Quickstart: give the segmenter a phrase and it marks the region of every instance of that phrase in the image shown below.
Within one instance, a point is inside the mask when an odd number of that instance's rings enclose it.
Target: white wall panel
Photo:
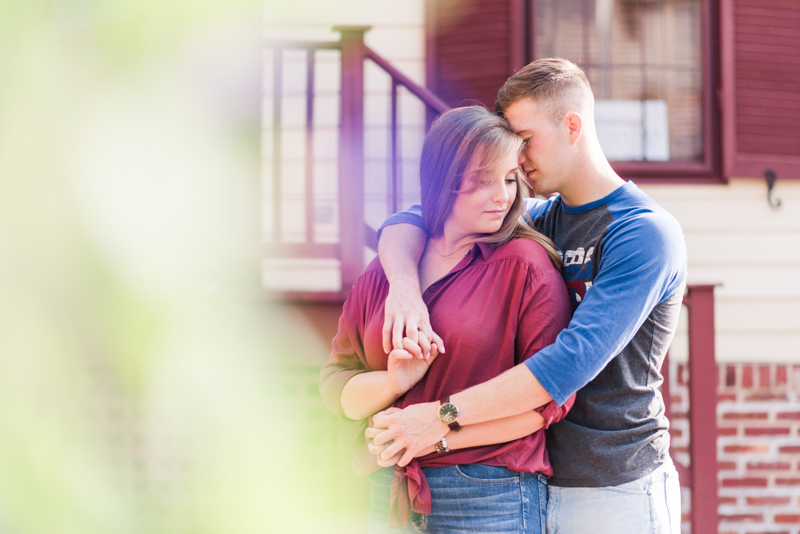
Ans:
[[[686,237],[689,283],[721,283],[715,291],[716,335],[717,358],[718,362],[800,362],[800,277],[800,182],[779,179],[773,195],[782,200],[782,207],[776,211],[768,206],[766,185],[763,181],[734,179],[728,185],[653,185],[640,187],[680,220]],[[671,352],[676,359],[685,359],[686,328],[682,321]]]

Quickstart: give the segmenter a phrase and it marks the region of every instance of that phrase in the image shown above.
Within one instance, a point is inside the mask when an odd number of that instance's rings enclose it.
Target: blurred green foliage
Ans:
[[[350,428],[333,421],[316,396],[316,367],[290,367],[295,355],[274,343],[282,314],[261,301],[259,286],[260,45],[263,5],[247,0],[1,0],[0,5],[0,465],[0,531],[24,534],[355,532],[363,527],[363,483],[350,478],[346,462]]]

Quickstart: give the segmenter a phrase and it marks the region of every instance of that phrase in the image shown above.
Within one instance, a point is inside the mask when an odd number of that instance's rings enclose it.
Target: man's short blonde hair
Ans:
[[[502,114],[514,103],[522,99],[530,98],[547,107],[550,115],[554,122],[560,122],[566,114],[575,111],[584,111],[584,105],[593,101],[591,87],[583,70],[572,62],[562,58],[543,58],[530,63],[508,79],[499,91],[495,104],[495,111]]]

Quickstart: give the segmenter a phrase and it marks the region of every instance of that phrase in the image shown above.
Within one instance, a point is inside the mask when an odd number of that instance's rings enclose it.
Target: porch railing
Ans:
[[[399,143],[398,88],[403,87],[435,115],[450,109],[441,99],[402,73],[363,42],[368,26],[342,26],[333,28],[342,35],[338,42],[269,42],[266,47],[272,50],[272,133],[271,228],[267,254],[273,258],[326,258],[340,260],[341,290],[337,292],[318,293],[296,292],[283,297],[326,300],[344,298],[364,267],[364,246],[377,250],[376,230],[365,223],[364,210],[364,61],[371,61],[391,78],[389,126],[390,150],[387,190],[387,211],[392,214],[400,209],[403,196],[401,170],[402,156]],[[341,55],[340,114],[338,148],[338,243],[315,243],[314,168],[315,57],[318,50],[339,50]],[[305,162],[304,189],[305,233],[303,242],[286,242],[283,237],[282,224],[284,212],[282,184],[283,156],[282,112],[283,92],[283,57],[287,50],[306,50],[305,127]]]

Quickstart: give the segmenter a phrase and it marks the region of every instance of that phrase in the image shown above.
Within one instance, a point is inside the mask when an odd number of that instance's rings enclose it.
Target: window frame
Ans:
[[[620,161],[610,161],[611,166],[622,178],[634,180],[639,183],[727,183],[722,171],[721,136],[721,79],[720,72],[721,58],[720,51],[718,2],[711,0],[701,0],[701,69],[703,74],[701,88],[702,116],[702,137],[704,149],[703,161],[694,162]],[[528,61],[532,61],[536,56],[535,30],[536,16],[536,0],[527,0],[527,34]]]

